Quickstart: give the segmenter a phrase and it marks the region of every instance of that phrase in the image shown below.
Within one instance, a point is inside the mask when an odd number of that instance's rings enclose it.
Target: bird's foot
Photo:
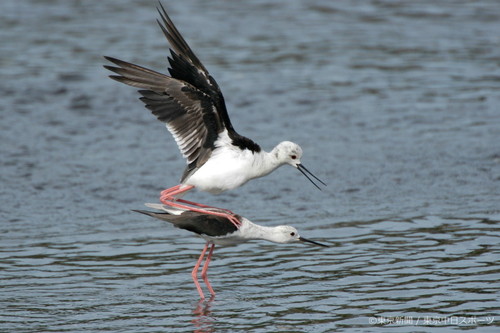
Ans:
[[[231,214],[227,214],[227,217],[230,222],[238,228],[242,225],[242,224],[239,218],[238,218],[236,214],[232,213]]]

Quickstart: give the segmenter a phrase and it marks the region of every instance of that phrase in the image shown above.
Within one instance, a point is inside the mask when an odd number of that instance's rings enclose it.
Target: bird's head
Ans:
[[[291,226],[283,225],[275,227],[275,231],[276,231],[273,235],[273,239],[269,239],[274,242],[279,243],[290,243],[299,241],[303,242],[307,242],[316,245],[324,247],[328,247],[328,246],[308,239],[301,237],[298,232],[296,228]]]
[[[276,158],[283,164],[288,164],[294,167],[299,167],[297,166],[301,164],[300,160],[302,156],[302,151],[301,147],[297,144],[289,141],[284,141],[279,143],[275,150]]]
[[[288,141],[283,141],[277,145],[275,149],[273,150],[275,154],[278,161],[282,164],[288,164],[296,168],[316,187],[321,190],[321,189],[309,176],[313,177],[315,179],[323,185],[326,186],[326,184],[308,170],[301,162],[302,152],[302,148],[298,144]]]

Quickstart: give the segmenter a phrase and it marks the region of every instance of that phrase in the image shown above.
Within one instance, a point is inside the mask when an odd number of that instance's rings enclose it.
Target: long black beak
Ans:
[[[311,176],[322,184],[322,185],[327,186],[326,184],[317,177],[302,164],[297,164],[297,168],[313,185],[320,190],[322,189],[309,177],[309,175]]]
[[[324,247],[330,247],[327,245],[325,245],[318,242],[314,241],[301,237],[299,237],[298,240],[304,242],[310,243],[316,245]]]

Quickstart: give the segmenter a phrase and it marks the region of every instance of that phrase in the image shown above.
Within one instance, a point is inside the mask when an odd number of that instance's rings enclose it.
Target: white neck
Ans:
[[[278,236],[274,231],[278,227],[269,227],[258,225],[253,223],[248,220],[246,220],[244,224],[239,229],[247,229],[252,236],[250,239],[256,239],[265,240],[277,243],[283,243]],[[242,233],[245,234],[245,232]]]
[[[255,170],[255,174],[253,178],[263,177],[270,173],[282,165],[283,165],[283,162],[279,161],[276,152],[275,153],[276,147],[271,152],[261,151],[255,154],[254,162],[254,166],[253,170]]]

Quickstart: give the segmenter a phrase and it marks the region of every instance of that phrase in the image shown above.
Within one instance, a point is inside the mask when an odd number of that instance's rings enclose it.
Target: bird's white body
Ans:
[[[223,131],[215,143],[215,147],[209,159],[184,182],[184,185],[189,185],[193,186],[199,190],[215,194],[234,189],[241,186],[250,180],[265,176],[284,164],[290,164],[294,166],[300,163],[300,157],[302,153],[300,146],[294,143],[286,141],[279,144],[270,152],[262,151],[256,152],[246,149],[242,149],[232,144],[227,131]],[[289,156],[295,156],[294,160]]]

